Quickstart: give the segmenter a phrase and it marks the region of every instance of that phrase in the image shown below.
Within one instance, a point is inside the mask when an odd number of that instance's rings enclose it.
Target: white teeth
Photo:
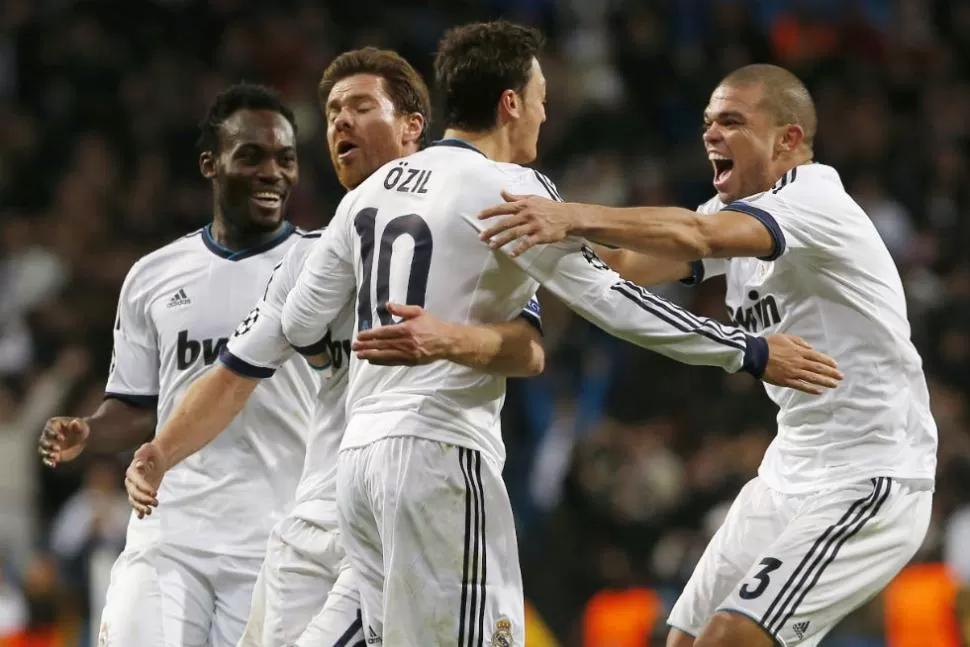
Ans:
[[[270,192],[261,192],[253,195],[253,197],[259,200],[265,200],[274,202],[278,202],[281,198],[278,194]]]
[[[716,153],[712,153],[708,156],[710,160],[719,161],[730,161],[731,158]]]

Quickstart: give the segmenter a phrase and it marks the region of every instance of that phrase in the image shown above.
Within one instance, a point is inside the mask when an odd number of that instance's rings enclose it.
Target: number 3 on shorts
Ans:
[[[762,560],[759,565],[763,567],[758,573],[753,576],[757,583],[746,583],[740,588],[739,595],[742,599],[749,600],[757,598],[762,595],[770,583],[768,576],[782,565],[782,561],[771,557],[767,557]]]

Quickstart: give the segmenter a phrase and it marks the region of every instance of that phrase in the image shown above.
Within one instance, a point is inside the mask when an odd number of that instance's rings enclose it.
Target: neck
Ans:
[[[452,138],[462,140],[474,146],[484,154],[488,159],[498,162],[515,162],[513,148],[504,128],[500,127],[489,131],[481,132],[474,132],[453,128],[446,129],[443,136],[446,139]]]
[[[809,150],[801,150],[785,161],[780,160],[776,170],[773,185],[793,168],[812,162],[813,158],[813,152]]]
[[[220,246],[233,251],[238,251],[255,247],[276,237],[286,225],[286,221],[282,220],[276,228],[270,231],[247,232],[235,227],[224,217],[217,213],[212,222],[210,231],[212,239]]]

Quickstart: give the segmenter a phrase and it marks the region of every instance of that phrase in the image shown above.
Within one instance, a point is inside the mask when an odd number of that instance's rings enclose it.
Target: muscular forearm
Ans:
[[[86,443],[85,452],[101,455],[113,454],[133,449],[150,438],[155,426],[156,412],[154,408],[137,406],[113,397],[106,398],[93,415],[84,419],[91,431]]]
[[[195,382],[181,399],[175,411],[158,433],[152,442],[164,456],[166,468],[170,468],[182,460],[198,451],[216,437],[228,426],[243,407],[259,381],[238,375],[219,363]]]
[[[650,286],[689,278],[691,274],[690,262],[673,260],[645,254],[625,249],[611,249],[598,245],[594,245],[594,250],[600,258],[625,279],[644,286]]]
[[[575,205],[576,223],[571,233],[599,242],[645,253],[677,261],[691,261],[710,256],[711,251],[703,231],[704,218],[696,212],[676,207],[649,207],[615,208],[592,205]]]
[[[455,325],[452,330],[448,360],[488,373],[512,377],[527,377],[540,374],[544,368],[544,351],[538,331],[526,321],[520,318],[512,322],[477,326],[465,326]]]

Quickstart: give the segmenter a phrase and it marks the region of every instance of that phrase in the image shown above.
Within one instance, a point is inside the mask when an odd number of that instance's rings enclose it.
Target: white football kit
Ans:
[[[146,519],[130,518],[125,549],[113,568],[102,618],[100,644],[107,647],[231,647],[237,643],[247,619],[252,591],[271,529],[292,502],[305,452],[306,437],[321,378],[300,358],[295,358],[257,388],[245,408],[217,439],[167,472],[159,491],[159,507]],[[140,259],[129,272],[122,288],[114,331],[114,352],[105,396],[141,406],[157,407],[158,426],[163,426],[186,389],[216,361],[231,335],[262,294],[268,276],[286,252],[307,235],[288,224],[276,238],[256,248],[234,252],[222,248],[212,239],[208,227],[180,239]]]
[[[718,609],[748,615],[782,645],[816,645],[840,619],[878,593],[910,560],[923,541],[929,522],[936,467],[937,435],[920,357],[912,344],[902,284],[893,260],[868,217],[846,192],[835,169],[821,164],[806,164],[790,170],[772,190],[724,206],[715,198],[699,208],[703,214],[726,210],[748,213],[764,224],[774,238],[775,250],[770,258],[709,259],[694,264],[695,279],[726,273],[728,314],[735,323],[752,334],[786,333],[799,336],[837,361],[846,379],[837,387],[818,397],[765,384],[769,396],[779,406],[777,435],[768,448],[757,477],[743,488],[701,559],[668,621],[674,627],[696,636]]]
[[[351,569],[344,567],[344,554],[337,526],[335,473],[338,450],[345,426],[345,397],[354,320],[352,299],[331,324],[325,348],[331,363],[320,372],[322,377],[294,506],[272,530],[253,596],[250,617],[239,647],[330,647],[346,634],[350,646],[362,637],[357,589]],[[249,378],[267,379],[296,354],[283,335],[281,317],[283,305],[311,248],[307,243],[292,248],[274,270],[261,299],[232,335],[221,360],[230,369]],[[266,430],[267,440],[271,440],[276,430]],[[324,614],[324,606],[330,596],[334,598]]]
[[[413,367],[385,367],[354,361],[348,389],[348,424],[338,461],[337,499],[342,538],[359,581],[366,642],[391,647],[422,645],[524,644],[524,608],[512,511],[501,475],[505,457],[499,417],[505,393],[505,379],[446,361]],[[765,341],[691,314],[619,278],[579,239],[538,247],[515,259],[489,249],[477,237],[486,224],[475,219],[480,210],[501,201],[501,189],[521,194],[556,195],[555,188],[540,174],[517,165],[492,162],[466,142],[447,140],[383,167],[343,199],[331,224],[315,246],[283,310],[283,327],[289,341],[307,355],[316,352],[328,324],[347,300],[356,295],[357,330],[392,323],[386,303],[416,304],[444,320],[468,324],[497,323],[512,320],[533,297],[539,282],[583,316],[614,334],[685,362],[761,372],[768,357]]]

